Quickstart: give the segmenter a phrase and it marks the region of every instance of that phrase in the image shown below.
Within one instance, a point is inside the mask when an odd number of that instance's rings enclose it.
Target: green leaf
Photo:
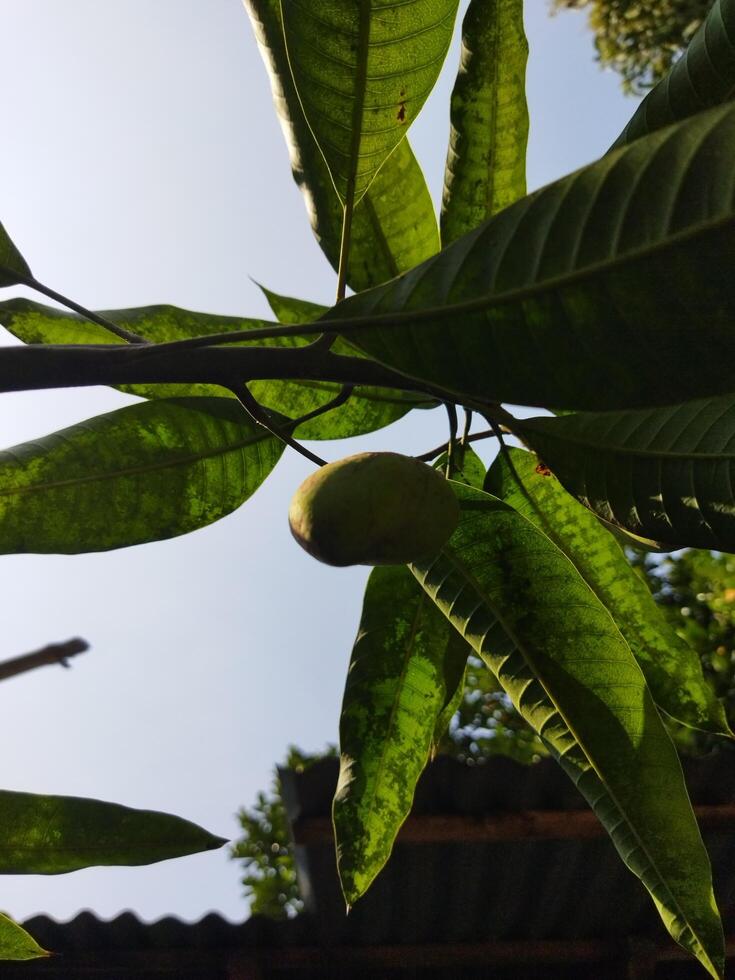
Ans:
[[[616,540],[591,513],[571,497],[553,476],[542,475],[538,470],[538,458],[533,454],[517,449],[508,449],[515,477],[504,454],[499,455],[491,467],[485,487],[542,530],[564,553],[610,613],[640,666],[657,705],[675,720],[692,727],[718,734],[731,734],[723,708],[704,676],[700,659],[694,649],[676,634],[653,599],[645,583],[630,565]]]
[[[151,401],[123,408],[0,453],[0,553],[77,553],[106,550],[178,536],[214,522],[237,508],[256,490],[279,460],[284,445],[250,420],[235,399],[196,398]]]
[[[347,281],[351,288],[358,291],[377,285],[415,266],[437,252],[440,246],[437,222],[431,197],[420,167],[405,137],[386,161],[353,214]],[[269,75],[274,99],[289,150],[294,178],[303,193],[312,227],[322,249],[336,271],[339,263],[343,215],[343,206],[334,188],[327,166],[305,119],[291,75],[284,41],[279,0],[245,0]]]
[[[612,148],[624,145],[651,132],[733,98],[735,94],[735,0],[716,0],[682,56],[644,99]]]
[[[32,278],[32,274],[28,265],[10,238],[4,227],[0,223],[0,288],[18,284]]]
[[[359,201],[390,154],[398,146],[434,86],[451,41],[458,0],[362,0],[333,0],[328,4],[313,5],[295,0],[285,0],[281,5],[284,33],[290,68],[304,115],[326,162],[336,190],[342,202]]]
[[[649,692],[641,670],[611,616],[565,555],[523,516],[492,496],[455,484],[463,510],[461,521],[448,546],[435,560],[413,566],[415,576],[444,613],[491,668],[523,717],[530,723],[594,809],[626,864],[648,889],[667,928],[675,940],[692,952],[713,977],[721,977],[724,957],[722,929],[713,894],[709,861],[689,802],[678,757]]]
[[[24,961],[49,956],[50,954],[40,946],[27,931],[4,914],[0,913],[0,960]]]
[[[521,422],[524,436],[568,491],[604,520],[640,536],[665,543],[672,549],[686,546],[735,551],[735,495],[732,481],[735,465],[735,395],[728,395],[718,398],[697,400],[654,410],[607,413],[582,413],[556,418],[535,418]]]
[[[436,727],[462,685],[469,647],[423,592],[405,565],[375,568],[368,580],[361,621],[349,668],[340,721],[340,774],[333,808],[339,875],[348,907],[364,894],[390,855],[394,840],[412,805],[416,783],[427,762],[434,743]]]
[[[413,408],[432,408],[437,403],[428,397],[389,389],[358,387],[348,403],[335,411],[298,427],[297,436],[306,439],[332,439],[352,437],[376,430],[394,422]],[[29,344],[119,344],[119,339],[101,327],[73,314],[26,299],[15,299],[0,304],[0,322],[15,336]],[[197,336],[260,328],[268,325],[266,321],[198,313],[166,305],[158,305],[137,309],[104,311],[104,315],[112,321],[157,343]],[[339,393],[340,385],[328,382],[264,380],[251,382],[249,386],[252,393],[265,407],[288,418],[300,417],[327,403]],[[137,384],[115,386],[123,392],[151,399],[199,396],[232,397],[232,393],[215,385],[199,384]],[[307,322],[325,308],[304,301],[283,297],[264,290],[275,312],[286,317],[285,322]],[[265,345],[295,347],[308,343],[309,339],[285,337],[263,341]],[[333,348],[336,352],[355,356],[357,352],[345,342],[338,339]]]
[[[483,488],[486,475],[486,466],[469,445],[463,447],[460,442],[455,447],[455,453],[454,466],[451,479],[479,489]],[[447,453],[445,452],[434,461],[433,466],[442,472],[446,467],[447,459]]]
[[[525,77],[528,49],[523,20],[523,0],[472,0],[464,19],[460,68],[451,99],[451,131],[445,176],[441,222],[442,243],[447,245],[526,194],[526,152],[529,124],[525,85]]]
[[[278,322],[282,324],[302,324],[315,321],[327,311],[329,307],[306,300],[291,297],[279,294],[258,283],[258,286],[262,292]]]
[[[735,105],[728,104],[652,134],[509,207],[475,231],[454,242],[433,259],[392,282],[345,300],[328,314],[345,336],[373,357],[409,375],[453,391],[461,398],[580,409],[630,408],[672,403],[672,392],[681,400],[728,392],[733,386],[731,365],[735,362],[735,289],[723,266],[735,250],[735,200],[732,193],[732,160],[735,153]]]
[[[60,874],[92,866],[143,865],[221,847],[227,840],[215,836],[193,823],[169,814],[83,798],[0,791],[0,820],[3,830],[0,836],[0,874]]]

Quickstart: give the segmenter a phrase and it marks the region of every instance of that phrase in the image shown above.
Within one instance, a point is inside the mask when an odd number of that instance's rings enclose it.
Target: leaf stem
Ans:
[[[326,466],[326,461],[312,453],[295,440],[286,432],[273,425],[266,410],[254,397],[245,384],[232,386],[231,390],[251,418],[277,438],[309,460],[319,466]]]
[[[447,479],[451,479],[455,468],[454,453],[458,428],[458,420],[456,406],[450,402],[445,402],[445,408],[447,413],[449,424],[449,438],[447,446],[447,457],[445,467],[445,475]]]
[[[29,276],[18,279],[23,284],[69,308],[91,322],[98,324],[117,336],[131,344],[144,345],[149,343],[146,338],[124,329],[100,314],[91,311],[40,282],[33,277]]]
[[[292,421],[284,428],[292,433],[299,426],[341,406],[350,398],[354,389],[353,385],[344,385],[341,390],[340,393],[327,403],[312,411]]]

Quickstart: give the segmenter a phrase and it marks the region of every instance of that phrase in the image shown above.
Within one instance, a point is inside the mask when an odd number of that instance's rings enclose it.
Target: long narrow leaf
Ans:
[[[728,395],[718,398],[698,400],[654,410],[604,413],[582,413],[555,418],[537,418],[521,423],[528,441],[571,494],[609,523],[675,548],[688,546],[735,551],[735,396]]]
[[[553,476],[539,474],[538,459],[534,454],[510,448],[508,460],[501,454],[492,465],[485,487],[542,530],[567,556],[610,613],[641,667],[656,704],[674,719],[692,727],[720,734],[730,734],[724,710],[704,676],[699,656],[668,624],[644,582],[631,567],[615,538],[593,515],[570,496]]]
[[[561,408],[600,409],[643,407],[691,398],[728,392],[733,386],[731,365],[735,362],[735,279],[722,271],[735,253],[735,202],[732,191],[732,161],[735,150],[735,105],[729,103],[648,136],[511,206],[416,269],[384,286],[345,300],[328,317],[345,321],[344,334],[368,354],[414,377],[442,385],[463,397]]]
[[[451,133],[445,176],[441,222],[442,243],[448,244],[526,194],[526,152],[529,124],[525,82],[528,49],[523,20],[523,0],[472,0],[463,21],[461,63],[451,100]]]
[[[449,619],[491,668],[525,719],[532,725],[593,807],[626,864],[647,887],[670,934],[699,959],[713,977],[721,977],[724,957],[722,929],[713,894],[709,861],[689,802],[679,761],[634,657],[607,610],[561,551],[523,516],[492,496],[455,484],[464,511],[458,529],[438,559],[413,567],[414,574]]]
[[[0,453],[0,553],[76,553],[105,550],[169,538],[200,528],[221,518],[240,506],[261,484],[279,460],[284,445],[251,421],[234,399],[195,398],[152,401],[123,408]]]
[[[386,161],[354,212],[347,275],[347,282],[353,290],[360,291],[384,282],[424,261],[439,249],[439,233],[432,200],[421,169],[405,137]],[[286,52],[279,0],[244,0],[269,74],[274,99],[290,155],[294,178],[303,193],[312,227],[322,249],[336,271],[339,264],[343,206],[335,190],[326,164],[306,121],[293,82]]]
[[[282,0],[283,27],[290,68],[304,114],[327,165],[337,192],[343,203],[359,201],[392,151],[398,146],[434,86],[451,41],[458,0],[346,0],[333,0],[328,4],[307,3],[302,0]]]
[[[83,798],[0,791],[0,874],[58,874],[94,866],[143,865],[221,847],[225,840],[184,819],[165,813],[131,808],[117,804]]]
[[[387,861],[396,835],[411,809],[416,783],[427,762],[434,743],[438,723],[461,689],[469,647],[417,584],[406,566],[375,568],[368,581],[359,631],[350,662],[340,721],[340,775],[333,808],[339,874],[346,903],[350,907],[366,890]]]
[[[735,0],[715,0],[705,20],[699,28],[682,56],[645,98],[612,148],[621,146],[649,133],[710,107],[732,99],[735,94]]]
[[[0,960],[13,961],[25,961],[48,956],[50,954],[40,946],[27,931],[4,914],[0,913]]]

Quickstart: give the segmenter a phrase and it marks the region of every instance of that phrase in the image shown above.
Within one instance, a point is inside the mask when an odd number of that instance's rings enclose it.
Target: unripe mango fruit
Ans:
[[[364,452],[323,466],[303,482],[292,499],[289,511],[289,524],[294,537],[309,554],[321,561],[334,566],[406,564],[436,554],[449,538],[459,521],[459,505],[450,485],[438,472],[416,459],[393,453]]]

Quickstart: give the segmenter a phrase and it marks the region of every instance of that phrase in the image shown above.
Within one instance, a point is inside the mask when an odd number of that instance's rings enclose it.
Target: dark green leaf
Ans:
[[[358,291],[377,285],[417,265],[439,250],[439,233],[432,200],[421,169],[405,137],[386,161],[364,197],[356,207],[353,217],[347,281],[351,288]],[[339,262],[343,207],[335,190],[326,164],[306,121],[292,80],[284,43],[279,0],[245,0],[270,77],[273,95],[290,154],[294,179],[303,192],[312,227],[327,258],[336,270]]]
[[[735,278],[724,273],[735,257],[735,203],[732,192],[732,162],[735,151],[735,105],[727,104],[646,137],[511,206],[416,269],[384,286],[345,300],[328,317],[348,321],[343,332],[365,352],[411,376],[435,383],[467,398],[564,408],[603,409],[642,407],[713,394],[732,390],[735,358]]]
[[[631,567],[617,541],[590,512],[574,500],[553,476],[542,475],[537,471],[538,459],[534,454],[517,449],[508,449],[509,457],[515,470],[515,477],[505,456],[498,456],[489,473],[486,488],[510,505],[543,531],[563,552],[608,610],[642,669],[656,704],[676,720],[692,727],[720,734],[730,734],[724,710],[704,676],[699,656],[672,628],[653,599],[646,584]]]
[[[0,453],[0,553],[76,553],[107,550],[181,535],[214,522],[240,506],[266,478],[282,454],[283,444],[249,419],[235,399],[196,398],[150,401],[123,408]]]
[[[17,284],[32,277],[31,270],[20,253],[11,240],[4,227],[0,223],[0,287],[5,287]]]
[[[683,55],[645,98],[613,147],[621,146],[665,126],[733,98],[735,94],[735,0],[715,0],[707,17],[692,39]]]
[[[521,423],[527,438],[567,490],[603,519],[642,537],[665,543],[671,548],[690,546],[735,551],[735,494],[733,490],[735,467],[735,396],[729,395],[651,410],[608,413],[582,413],[556,418],[537,418]]]
[[[328,4],[315,5],[294,0],[284,0],[281,7],[289,65],[305,117],[328,166],[336,190],[342,201],[359,201],[385,161],[395,149],[418,114],[437,79],[452,36],[458,0],[402,0],[398,3],[381,0],[333,0]]]
[[[436,727],[461,686],[469,648],[417,584],[406,566],[377,567],[369,577],[358,635],[351,658],[340,721],[340,774],[333,810],[340,879],[348,907],[363,895],[390,855],[394,840],[411,807],[416,783],[427,762],[434,743]]]
[[[525,77],[528,48],[523,21],[523,0],[472,0],[463,23],[461,63],[451,100],[451,120],[450,143],[446,167],[441,222],[442,243],[448,244],[526,194],[526,152],[529,124],[525,85]]]
[[[0,913],[0,960],[24,961],[48,956],[50,954],[37,944],[30,934],[4,914]]]
[[[709,861],[689,802],[678,757],[649,692],[641,670],[611,616],[568,559],[551,540],[517,512],[493,497],[457,483],[455,488],[463,509],[461,521],[447,548],[434,560],[412,567],[418,580],[467,641],[491,668],[521,714],[531,724],[594,809],[626,864],[646,885],[670,934],[699,959],[713,977],[721,976],[724,959],[722,929],[713,894]]]
[[[116,804],[83,798],[0,791],[0,820],[3,830],[0,836],[0,874],[58,874],[94,866],[123,865],[143,865],[221,847],[227,840],[215,836],[193,823],[165,813],[135,809]]]

